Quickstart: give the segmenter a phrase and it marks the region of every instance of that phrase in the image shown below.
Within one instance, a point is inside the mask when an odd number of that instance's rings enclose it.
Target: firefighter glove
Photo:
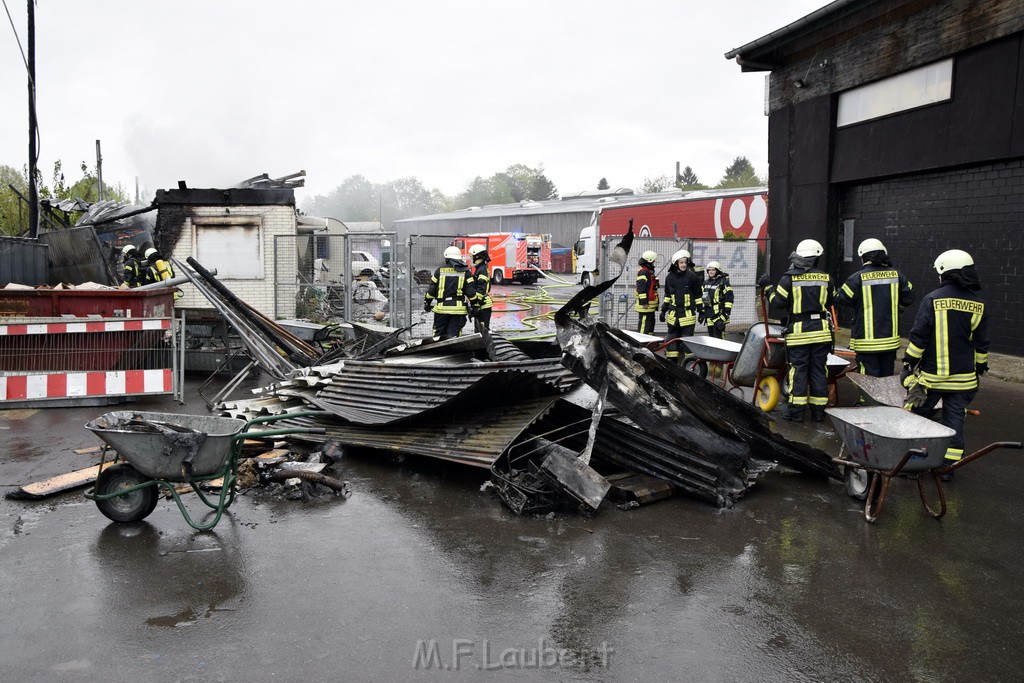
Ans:
[[[660,310],[659,319],[662,323],[666,321],[666,311],[664,307]]]
[[[714,327],[721,333],[724,333],[726,328],[726,320],[720,320],[715,323]]]
[[[979,377],[983,375],[988,372],[988,362],[982,363],[976,363],[976,373]]]
[[[430,312],[432,308],[432,304],[430,300],[426,300],[424,303],[424,311],[426,312]]]
[[[473,321],[476,311],[474,308],[470,307],[467,314],[469,320]]]
[[[767,273],[761,275],[757,281],[757,286],[761,288],[767,287],[770,283],[770,279]]]
[[[904,362],[902,371],[899,376],[901,385],[905,387],[909,387],[911,378],[913,374],[913,368],[908,362]]]

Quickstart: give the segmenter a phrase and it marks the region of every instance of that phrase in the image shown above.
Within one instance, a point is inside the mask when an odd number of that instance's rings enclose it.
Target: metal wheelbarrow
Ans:
[[[711,382],[718,384],[720,375],[720,386],[728,391],[738,390],[739,386],[732,379],[732,368],[742,348],[740,343],[708,336],[692,336],[679,339],[694,356],[686,360],[683,367],[703,378],[707,378],[711,373]]]
[[[128,411],[113,411],[93,420],[85,425],[106,443],[96,484],[84,496],[95,501],[100,512],[114,522],[125,523],[141,521],[155,509],[161,487],[166,489],[173,498],[186,521],[194,529],[202,531],[212,529],[233,501],[236,493],[238,457],[244,440],[299,433],[324,433],[322,428],[294,428],[250,431],[250,427],[286,418],[314,416],[319,413],[310,411],[257,418],[248,422],[232,418],[197,415]],[[213,519],[205,523],[197,523],[187,511],[175,487],[187,483],[206,507],[215,511]],[[200,488],[200,483],[222,479],[219,496],[213,501]],[[120,462],[103,469],[110,448],[115,451]]]
[[[892,478],[904,473],[916,479],[921,501],[928,514],[937,519],[943,517],[947,509],[941,477],[998,448],[1022,449],[1022,442],[994,442],[950,465],[945,465],[944,458],[949,441],[956,432],[939,423],[897,407],[875,406],[869,407],[832,408],[826,410],[843,442],[843,449],[833,461],[845,468],[847,493],[856,499],[865,501],[865,520],[873,523],[880,516]],[[939,501],[939,510],[934,510],[929,503],[924,488],[925,475],[930,475],[935,485]]]

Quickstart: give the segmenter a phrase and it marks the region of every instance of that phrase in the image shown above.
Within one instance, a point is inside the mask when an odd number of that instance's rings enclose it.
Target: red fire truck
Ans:
[[[706,190],[673,195],[663,198],[645,198],[641,201],[632,202],[623,198],[599,209],[592,224],[582,229],[575,246],[576,270],[582,284],[590,284],[601,262],[599,251],[604,237],[623,235],[627,232],[630,218],[634,219],[634,234],[639,237],[658,237],[704,239],[721,239],[729,234],[749,239],[766,238],[768,230],[767,188],[748,188],[729,190]]]
[[[472,235],[457,238],[452,242],[462,250],[468,263],[472,263],[467,251],[473,246],[479,244],[486,246],[490,260],[490,274],[493,283],[498,285],[508,282],[517,282],[528,285],[536,283],[540,276],[540,271],[551,270],[551,234],[495,233],[477,233]]]

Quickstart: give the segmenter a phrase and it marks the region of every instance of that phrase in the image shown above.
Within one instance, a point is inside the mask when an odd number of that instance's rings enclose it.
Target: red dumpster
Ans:
[[[170,318],[173,311],[173,290],[140,291],[111,289],[105,290],[0,290],[0,317],[60,317],[65,315],[82,316],[151,318]]]

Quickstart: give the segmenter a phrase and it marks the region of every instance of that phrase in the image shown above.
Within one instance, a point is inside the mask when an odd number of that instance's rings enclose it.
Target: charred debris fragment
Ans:
[[[772,433],[769,419],[753,406],[640,346],[627,335],[588,316],[589,302],[615,283],[613,279],[581,291],[556,313],[557,343],[514,343],[484,331],[445,341],[405,342],[402,330],[355,325],[350,339],[326,349],[307,344],[236,300],[196,263],[192,263],[200,289],[238,331],[252,357],[276,381],[243,400],[221,400],[216,408],[223,414],[243,418],[316,409],[323,417],[285,419],[282,424],[323,427],[327,439],[344,447],[402,456],[417,455],[489,469],[492,480],[482,488],[494,490],[508,508],[519,514],[544,514],[559,510],[596,511],[607,497],[628,508],[680,493],[724,508],[733,505],[776,463],[811,475],[841,478],[827,453]],[[615,250],[612,261],[624,266],[632,240],[631,231]],[[323,438],[295,434],[290,441],[314,443]]]

